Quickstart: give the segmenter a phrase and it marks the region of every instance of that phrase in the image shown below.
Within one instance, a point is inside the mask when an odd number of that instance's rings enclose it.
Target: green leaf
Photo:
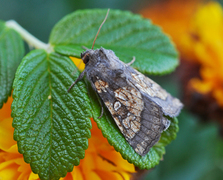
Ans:
[[[80,52],[84,51],[82,50],[84,49],[79,46],[71,45],[57,45],[59,46],[55,46],[54,49],[54,50],[60,54],[67,56],[72,56],[81,58],[80,57]]]
[[[98,98],[91,87],[89,83],[88,84],[88,88],[89,96],[91,100],[93,112],[93,117],[97,124],[99,129],[102,131],[104,138],[105,136],[110,144],[110,145],[114,146],[115,150],[119,152],[125,160],[126,159],[129,163],[133,163],[133,164],[141,169],[148,169],[152,168],[157,165],[162,158],[164,153],[165,153],[165,149],[164,147],[176,138],[176,134],[178,131],[178,122],[177,118],[171,119],[171,124],[169,128],[164,132],[163,132],[159,141],[156,145],[152,147],[147,155],[143,157],[136,153],[134,150],[125,139],[123,135],[121,133],[114,121],[107,109],[105,107],[105,112],[101,119],[97,119],[100,115],[101,111],[101,107],[99,103],[98,102]]]
[[[87,96],[87,91],[83,82],[78,82],[73,89],[71,93],[67,93],[68,87],[72,84],[73,80],[77,78],[78,74],[72,77],[72,72],[76,69],[72,61],[68,58],[55,53],[49,55],[43,50],[34,50],[24,57],[16,73],[13,95],[14,100],[12,104],[13,127],[15,128],[14,137],[18,144],[19,152],[23,154],[26,162],[31,164],[32,172],[39,174],[40,179],[58,179],[64,176],[73,169],[73,165],[78,165],[80,160],[84,157],[85,151],[88,147],[88,139],[91,135],[90,134],[91,123],[89,117],[91,117],[90,108],[90,101]]]
[[[3,103],[7,102],[8,96],[11,96],[12,86],[16,70],[18,66],[21,61],[24,54],[24,45],[22,39],[18,33],[12,29],[6,27],[4,22],[0,20],[0,91],[1,89],[0,98],[0,109],[3,105]]]
[[[161,74],[168,73],[174,70],[178,64],[178,55],[173,45],[168,37],[164,35],[160,28],[152,24],[149,20],[145,19],[138,15],[134,15],[129,12],[125,12],[117,10],[111,10],[107,20],[103,26],[96,41],[95,48],[105,47],[103,48],[113,50],[120,59],[126,63],[131,61],[134,55],[137,59],[132,66],[144,73],[153,74]],[[53,45],[56,52],[66,55],[72,55],[79,58],[82,51],[80,47],[84,46],[91,48],[94,39],[98,29],[106,14],[106,10],[80,10],[64,17],[53,29],[50,38],[50,43]]]
[[[166,146],[177,137],[177,132],[179,131],[178,120],[177,118],[172,118],[174,119],[168,119],[171,121],[171,125],[169,126],[168,130],[167,130],[163,132],[161,137],[159,141],[155,146],[164,146],[164,147]]]

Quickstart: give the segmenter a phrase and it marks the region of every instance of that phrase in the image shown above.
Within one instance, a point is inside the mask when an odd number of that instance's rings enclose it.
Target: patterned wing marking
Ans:
[[[157,104],[162,108],[164,114],[170,116],[170,117],[174,117],[178,115],[183,106],[181,102],[176,98],[173,97],[162,88],[155,82],[150,79],[139,72],[135,70],[130,67],[126,67],[129,68],[131,68],[131,73],[130,72],[131,77],[129,80],[130,84],[133,85],[139,89],[139,91],[140,91],[146,95]]]
[[[132,120],[135,120],[135,116],[129,113],[128,113],[126,118],[122,120],[122,124],[123,124],[125,128],[129,129],[131,126],[131,124],[130,124]]]
[[[141,95],[141,93],[134,87],[127,87],[119,88],[113,91],[109,85],[111,84],[101,80],[97,77],[97,79],[94,84],[99,95],[102,99],[113,117],[117,125],[122,133],[126,138],[127,139],[132,139],[139,130],[140,132],[140,115],[144,107],[143,102]]]
[[[107,87],[108,89],[108,83],[104,81],[100,80],[97,81],[96,80],[94,84],[96,88],[98,93],[107,92],[106,89]]]
[[[132,74],[133,81],[134,79],[137,83],[134,85],[137,87],[143,92],[150,95],[152,97],[157,97],[163,100],[167,100],[166,99],[168,95],[167,92],[163,89],[156,83],[142,74],[141,73],[137,74],[132,73],[131,76]]]
[[[133,120],[129,123],[131,123],[131,128],[136,134],[140,129],[140,122],[136,120]]]
[[[141,114],[141,122],[140,131],[138,131],[134,137],[128,141],[137,153],[143,156],[147,154],[148,153],[150,148],[156,143],[157,143],[161,135],[161,133],[165,128],[162,119],[163,119],[162,110],[158,105],[145,96],[144,98],[143,96],[144,102],[144,108]]]
[[[108,102],[105,102],[106,107],[107,107],[111,114],[113,118],[121,132],[125,137],[127,139],[131,139],[135,136],[135,132],[139,130],[140,129],[136,126],[139,125],[136,123],[133,125],[132,121],[136,121],[134,116],[132,115],[127,116],[125,119],[123,117],[126,115],[123,112],[127,112],[127,108],[126,110],[123,104],[119,110],[120,112],[115,111],[114,106],[111,102],[107,101]]]
[[[143,109],[144,105],[141,95],[141,93],[137,90],[136,89],[129,86],[127,87],[120,88],[114,91],[115,95],[115,98],[119,100],[124,106],[126,106],[129,111],[130,112],[136,116],[140,116],[141,113]]]
[[[95,87],[97,85],[96,89],[110,112],[113,118],[121,132],[125,138],[137,153],[143,156],[147,154],[150,148],[159,140],[161,132],[167,127],[162,122],[166,122],[164,118],[162,113],[162,109],[154,102],[140,92],[135,86],[121,87],[115,89],[111,89],[114,87],[110,87],[110,80],[108,83],[98,79],[94,83]]]
[[[115,111],[119,111],[117,110],[121,107],[121,103],[118,101],[117,100],[114,104],[114,107],[113,107]]]
[[[104,102],[109,111],[114,119],[118,127],[122,133],[122,135],[125,131],[125,128],[119,119],[118,116],[117,112],[114,110],[114,107],[112,103],[108,101],[106,102]]]

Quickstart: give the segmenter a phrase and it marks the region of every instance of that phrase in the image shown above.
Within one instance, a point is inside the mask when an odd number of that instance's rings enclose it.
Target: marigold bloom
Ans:
[[[191,86],[199,92],[204,94],[211,93],[213,97],[217,100],[218,104],[223,107],[223,55],[222,51],[223,47],[223,10],[219,3],[211,2],[204,6],[201,6],[196,13],[192,22],[191,28],[191,32],[198,38],[196,39],[191,39],[191,45],[193,45],[193,50],[195,55],[198,62],[201,66],[200,71],[201,79],[195,78],[191,80]]]
[[[66,177],[60,179],[63,180],[77,180],[92,179],[97,180],[106,179],[123,180],[123,179],[127,180],[131,178],[132,173],[135,173],[135,169],[134,165],[129,163],[121,157],[120,153],[116,152],[113,147],[109,145],[106,138],[104,138],[101,132],[97,127],[96,123],[92,120],[92,128],[91,132],[92,136],[89,140],[89,146],[85,153],[85,158],[81,160],[79,166],[74,166],[73,172],[67,173]],[[18,152],[16,141],[13,140],[13,133],[14,129],[12,127],[11,108],[12,98],[10,97],[7,103],[3,107],[0,111],[0,179],[5,180],[35,180],[39,179],[38,175],[33,173],[32,172],[29,164],[25,163],[23,159],[23,155]]]
[[[219,105],[223,108],[223,55],[222,51],[223,47],[223,11],[221,5],[216,2],[211,2],[204,4],[199,3],[199,0],[193,1],[175,1],[171,0],[166,2],[160,6],[152,7],[142,10],[142,14],[146,17],[151,18],[155,23],[160,25],[163,27],[164,31],[171,35],[179,50],[181,55],[181,59],[185,60],[189,60],[200,65],[199,74],[200,77],[195,77],[190,80],[189,85],[196,91],[202,94],[211,94],[212,97],[215,98]]]
[[[144,8],[139,12],[145,17],[151,19],[154,24],[160,25],[164,32],[171,36],[171,38],[174,42],[176,44],[177,48],[180,52],[181,57],[190,56],[191,58],[192,54],[188,52],[190,50],[189,49],[185,47],[187,43],[187,38],[185,37],[189,32],[189,30],[191,19],[198,6],[198,2],[202,0],[166,0]]]

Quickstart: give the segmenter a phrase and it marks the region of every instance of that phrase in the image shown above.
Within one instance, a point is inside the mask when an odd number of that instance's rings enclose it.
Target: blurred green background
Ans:
[[[209,123],[203,124],[200,122],[196,116],[191,114],[184,109],[179,118],[179,124],[180,130],[178,134],[177,139],[167,146],[164,161],[161,161],[159,165],[152,170],[143,175],[141,179],[148,180],[152,179],[157,180],[219,180],[223,179],[223,146],[222,139],[220,138],[217,125]],[[97,8],[108,8],[125,10],[129,10],[136,13],[146,4],[148,6],[160,2],[153,0],[148,1],[144,0],[114,0],[110,1],[100,0],[84,0],[80,1],[68,0],[35,0],[0,0],[0,19],[6,21],[12,19],[16,20],[17,22],[32,34],[43,42],[47,42],[49,37],[50,32],[54,25],[64,16],[78,9]],[[180,97],[181,93],[178,80],[174,74],[163,77],[151,77],[175,96]]]
[[[0,0],[0,20],[8,20],[13,19],[17,21],[18,23],[32,34],[41,40],[47,43],[49,36],[50,32],[53,27],[61,18],[70,13],[78,9],[101,8],[106,8],[126,10],[130,10],[135,12],[139,9],[146,3],[150,3],[154,1],[154,0],[148,2],[144,0],[137,1],[135,0],[114,0],[110,1],[100,0],[62,0],[64,1],[58,0]]]

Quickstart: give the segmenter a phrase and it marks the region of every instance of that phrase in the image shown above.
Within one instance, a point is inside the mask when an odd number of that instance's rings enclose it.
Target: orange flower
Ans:
[[[31,170],[28,164],[26,164],[23,160],[23,156],[20,154],[18,152],[16,141],[13,140],[13,130],[12,126],[11,109],[12,98],[10,96],[7,103],[3,105],[3,107],[0,111],[0,179],[9,180],[17,179],[20,180],[26,179],[30,176]]]
[[[181,58],[184,60],[189,60],[200,65],[200,71],[199,69],[200,78],[195,77],[190,80],[189,85],[196,91],[202,94],[211,94],[216,100],[221,107],[223,107],[223,55],[222,51],[223,47],[223,11],[221,6],[216,2],[212,2],[205,4],[200,4],[199,0],[193,1],[172,1],[165,1],[163,5],[155,7],[156,8],[152,7],[142,10],[143,15],[152,19],[156,23],[162,26],[165,32],[171,35],[179,50],[181,54]]]
[[[182,57],[188,56],[188,54],[191,58],[192,54],[188,52],[188,48],[186,51],[185,48],[186,40],[185,36],[189,33],[188,32],[190,25],[191,18],[192,18],[195,11],[198,6],[198,2],[202,0],[167,0],[165,1],[160,2],[162,3],[156,3],[153,5],[146,7],[139,12],[145,17],[151,19],[154,24],[160,25],[164,32],[170,35],[177,47],[180,52]]]
[[[223,10],[219,3],[212,2],[200,7],[196,13],[192,22],[191,28],[191,32],[199,38],[196,40],[191,39],[191,44],[193,44],[193,50],[196,57],[197,62],[201,65],[200,72],[201,79],[195,78],[191,80],[191,86],[199,92],[203,94],[211,93],[212,95],[217,101],[220,106],[223,106],[223,55],[222,51],[223,47]]]
[[[113,147],[109,145],[106,138],[104,138],[101,132],[97,127],[96,123],[92,120],[92,131],[91,129],[92,136],[89,140],[89,147],[86,151],[85,158],[81,160],[79,166],[75,166],[72,172],[68,173],[66,177],[60,179],[63,180],[79,180],[92,179],[97,180],[106,179],[121,180],[125,179],[127,180],[131,178],[131,174],[135,173],[135,169],[134,165],[130,164],[125,160],[121,156],[118,152],[115,151]],[[17,143],[13,139],[12,119],[10,116],[11,112],[11,108],[12,98],[10,97],[7,103],[3,107],[0,111],[0,179],[5,180],[35,180],[39,179],[38,175],[33,173],[32,172],[29,164],[25,163],[23,159],[23,155],[18,153]]]

